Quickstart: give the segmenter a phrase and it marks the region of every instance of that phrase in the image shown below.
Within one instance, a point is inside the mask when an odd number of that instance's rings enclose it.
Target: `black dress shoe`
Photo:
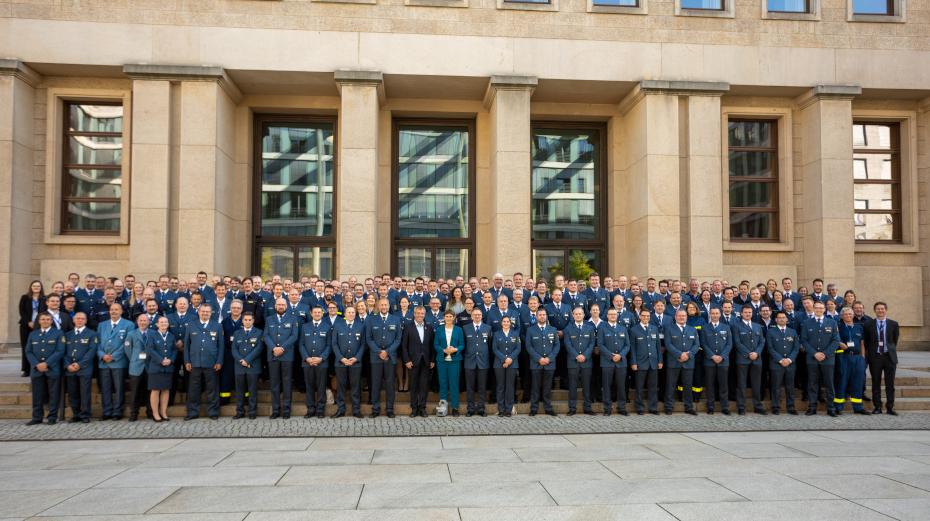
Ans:
[[[83,418],[82,417],[81,422],[86,424],[91,422],[90,418]]]
[[[574,410],[569,410],[567,414],[569,416],[574,416],[576,413],[576,411]]]
[[[877,408],[874,408],[871,414],[875,415],[882,414],[882,413],[881,409]]]
[[[780,414],[778,409],[773,409],[771,412],[772,415],[778,415]]]
[[[192,416],[188,415],[190,416],[185,416],[184,421],[189,421],[194,420],[199,418],[199,416]]]
[[[321,411],[316,414],[316,417],[320,419],[324,418],[325,415],[323,411]]]
[[[789,409],[788,412],[789,415],[798,415],[798,411],[794,409]]]
[[[863,409],[858,409],[860,410],[854,410],[855,414],[866,415],[870,414],[869,413]]]
[[[257,417],[257,415],[255,414],[249,414],[248,417],[251,420],[255,420]],[[166,420],[167,422],[167,419]]]
[[[746,414],[745,411],[746,410],[740,409],[738,411],[738,415],[740,416],[744,416]]]
[[[459,411],[456,409],[452,409],[451,415],[454,417],[458,417],[459,415]],[[390,415],[389,416],[390,418]]]
[[[721,411],[723,415],[728,416],[730,415],[730,413],[729,409],[725,409]]]
[[[272,413],[269,418],[270,419],[276,419],[280,418],[280,414],[278,413]]]
[[[386,413],[386,415],[387,417],[393,419],[391,418],[395,418],[395,415],[393,411],[390,411]],[[457,416],[457,411],[455,411],[455,415]]]
[[[891,409],[886,410],[886,414],[894,416],[897,416],[898,414],[895,410]]]
[[[817,414],[816,410],[814,410],[808,409],[805,414],[807,416],[812,416]]]
[[[345,411],[337,411],[336,413],[332,415],[332,418],[341,418],[345,416],[346,415]]]
[[[313,414],[309,412],[302,416],[306,419],[310,419],[313,415]]]
[[[419,412],[419,416],[424,418],[428,417],[426,410],[422,410]]]
[[[837,415],[837,413],[833,410],[832,409],[827,411],[828,416],[832,417],[836,417]]]
[[[55,418],[50,418],[47,420],[47,424],[50,425],[54,425],[57,423],[57,419]]]
[[[37,420],[33,419],[26,423],[27,427],[28,426],[38,425],[43,423],[42,420]]]
[[[122,415],[113,415],[115,416],[111,416],[111,419],[115,421],[120,421],[124,418],[123,417]]]
[[[658,415],[660,414],[658,410],[650,410],[649,413],[653,415]]]
[[[217,421],[219,417],[218,415],[212,415],[208,417],[211,419],[209,420]]]
[[[671,410],[666,410],[664,411],[666,415],[672,415],[673,413],[673,411]]]
[[[843,414],[841,410],[834,410],[835,415],[838,416],[842,415]]]
[[[603,415],[606,416],[611,416],[611,411],[609,409],[605,409],[603,412]]]
[[[482,410],[478,412],[479,416],[484,417],[486,417],[487,414],[485,410]]]
[[[282,413],[282,418],[286,420],[290,418],[291,417],[290,413],[284,413],[283,415]]]
[[[546,414],[550,416],[555,417],[557,416],[557,413],[553,410],[550,410],[546,411]]]
[[[138,420],[138,416],[136,415],[130,415],[128,422],[135,422]]]
[[[712,409],[708,409],[706,412],[707,415],[712,415],[714,414],[714,410]]]
[[[584,413],[586,415],[588,415],[592,416],[596,414],[593,410],[585,410]]]
[[[72,416],[68,421],[68,423],[77,423],[81,421],[81,418],[80,418],[76,416]]]
[[[620,415],[624,416],[628,416],[630,414],[625,410],[621,410],[619,411],[618,411]]]
[[[474,411],[467,411],[466,413],[466,417],[471,417],[475,414]]]
[[[238,420],[243,418],[244,416],[244,414],[240,413],[236,413],[233,417],[232,419],[234,420]]]
[[[21,373],[21,377],[27,378],[31,376],[30,375],[29,372],[24,371]]]
[[[376,418],[381,414],[378,412],[373,412],[368,416],[371,418]]]
[[[359,419],[363,418],[361,412],[355,412],[351,415],[355,418]]]
[[[694,409],[690,409],[685,411],[687,415],[688,414],[694,416],[698,415],[697,414],[697,413]]]
[[[637,415],[641,415],[641,416],[645,414],[645,411],[643,411],[637,410],[636,413]]]
[[[409,415],[410,418],[414,418],[418,416],[418,411],[412,411]]]
[[[755,413],[763,416],[767,415],[767,412],[763,409],[755,409],[754,411]]]

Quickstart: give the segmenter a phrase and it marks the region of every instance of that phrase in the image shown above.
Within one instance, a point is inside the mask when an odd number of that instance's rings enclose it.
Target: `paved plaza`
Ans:
[[[134,439],[0,442],[0,519],[143,520],[228,521],[241,520],[504,520],[597,519],[678,520],[926,520],[930,507],[930,432],[923,430],[798,431],[435,436],[349,437]],[[205,426],[227,426],[232,421],[198,422]],[[907,414],[902,419],[925,418],[925,414]],[[95,424],[115,431],[117,423]],[[277,424],[311,423],[291,420]],[[574,418],[565,424],[584,422]]]

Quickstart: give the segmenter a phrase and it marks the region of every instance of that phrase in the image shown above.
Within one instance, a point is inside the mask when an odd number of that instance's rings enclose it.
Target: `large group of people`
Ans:
[[[155,422],[169,421],[168,409],[178,391],[186,393],[186,421],[200,417],[202,396],[208,418],[218,419],[222,402],[235,402],[235,419],[256,418],[259,380],[267,381],[271,391],[271,418],[290,418],[293,390],[306,393],[306,418],[324,417],[328,399],[336,405],[334,417],[361,416],[363,390],[367,389],[372,418],[384,413],[393,418],[396,392],[409,392],[410,416],[427,416],[429,390],[439,391],[438,414],[459,416],[461,392],[465,390],[465,414],[486,416],[486,402],[496,403],[497,416],[512,416],[516,401],[529,402],[529,415],[554,414],[553,388],[567,389],[568,414],[595,414],[593,403],[602,402],[601,413],[628,415],[627,400],[632,389],[636,414],[671,414],[679,401],[687,414],[697,414],[695,404],[705,401],[707,414],[731,414],[731,397],[739,414],[797,414],[795,389],[805,392],[807,415],[814,415],[821,400],[830,416],[842,414],[848,401],[855,414],[894,414],[894,378],[899,328],[883,302],[872,303],[872,317],[851,289],[840,296],[835,286],[817,279],[795,291],[791,278],[761,282],[689,281],[590,276],[578,281],[561,275],[537,280],[522,275],[441,279],[384,276],[340,281],[305,275],[301,279],[216,276],[201,272],[189,280],[166,274],[149,281],[73,273],[47,290],[34,280],[19,304],[23,376],[31,378],[33,412],[30,424],[57,423],[61,397],[66,393],[74,422],[90,422],[92,381],[96,379],[102,401],[102,420],[121,420],[128,404],[129,421],[138,421],[141,408]],[[872,376],[871,412],[864,407],[866,368]]]

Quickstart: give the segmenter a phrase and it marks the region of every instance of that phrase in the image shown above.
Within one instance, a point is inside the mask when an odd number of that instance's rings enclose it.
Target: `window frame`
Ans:
[[[906,0],[886,0],[887,10],[885,14],[873,13],[857,13],[855,10],[855,0],[847,0],[847,22],[854,22],[883,23],[906,23]]]
[[[762,0],[761,5],[761,15],[763,19],[787,20],[806,21],[821,21],[821,0],[805,0],[805,11],[791,11],[769,10],[769,0]]]
[[[458,118],[401,117],[394,117],[391,122],[391,193],[390,212],[391,224],[390,269],[391,273],[399,273],[398,252],[400,248],[419,248],[431,250],[430,267],[430,278],[436,278],[436,249],[468,249],[468,274],[460,274],[466,278],[476,275],[476,215],[477,211],[476,160],[476,123],[474,119]],[[416,238],[399,236],[399,133],[404,127],[446,129],[465,129],[468,134],[468,223],[468,238]]]
[[[720,8],[710,8],[688,7],[682,6],[682,0],[675,0],[674,5],[674,16],[710,17],[717,18],[735,18],[735,14],[736,0],[720,0],[721,5]]]
[[[125,157],[128,152],[125,133],[125,126],[127,122],[125,105],[119,100],[109,99],[100,101],[62,98],[62,123],[60,135],[61,139],[60,184],[59,213],[58,234],[65,236],[89,236],[116,237],[120,236],[123,225],[122,210],[125,195],[122,182],[128,177],[125,168],[125,161],[121,159],[119,165],[104,165],[84,163],[68,163],[71,137],[79,136],[92,137],[118,137],[122,140],[121,147],[121,157]],[[120,170],[120,197],[116,198],[73,197],[69,195],[72,181],[68,169]],[[68,206],[69,202],[86,203],[118,203],[120,207],[120,216],[117,229],[112,231],[104,230],[93,230],[73,229],[67,228],[68,214]],[[71,131],[71,107],[77,105],[120,106],[123,110],[123,130],[115,132]]]
[[[871,149],[857,148],[853,143],[852,154],[883,155],[891,154],[891,179],[856,179],[853,171],[849,172],[853,179],[854,191],[856,185],[892,185],[892,200],[891,209],[856,209],[853,203],[853,218],[855,223],[855,214],[874,215],[891,214],[894,219],[892,230],[892,239],[855,239],[856,244],[900,245],[904,243],[904,231],[903,227],[904,209],[902,165],[902,121],[886,121],[854,117],[852,124],[853,128],[857,125],[886,125],[890,127],[890,147],[886,149]]]
[[[335,276],[338,257],[336,233],[339,214],[338,209],[339,151],[338,116],[332,115],[254,114],[253,125],[252,211],[252,271],[257,274],[261,268],[261,252],[263,247],[290,247],[294,254],[294,272],[296,277],[300,277],[298,248],[311,247],[332,248],[333,277]],[[332,208],[333,218],[330,234],[321,236],[262,236],[262,140],[267,127],[288,125],[301,126],[308,126],[322,123],[331,125],[333,137],[333,204]]]
[[[725,131],[726,140],[724,145],[727,152],[723,159],[724,169],[726,173],[727,211],[724,222],[727,230],[727,235],[729,242],[742,244],[753,243],[781,243],[781,187],[780,150],[779,122],[777,117],[728,116],[726,120]],[[731,176],[729,168],[729,152],[735,149],[739,151],[752,152],[769,152],[772,157],[773,176],[769,178],[761,178],[750,176]],[[774,228],[773,238],[734,238],[730,232],[730,217],[731,213],[768,213],[773,214],[772,224]],[[771,124],[772,131],[770,139],[772,146],[768,147],[732,147],[729,142],[729,135],[728,130],[730,122],[758,122],[765,121]],[[772,185],[773,201],[772,206],[763,208],[757,207],[734,207],[729,197],[730,187],[735,182],[746,182],[763,183]]]
[[[597,133],[597,146],[594,187],[595,214],[595,239],[533,239],[533,210],[535,202],[532,189],[533,159],[531,154],[529,167],[530,189],[528,196],[530,200],[530,250],[533,264],[532,268],[535,274],[535,250],[565,250],[565,263],[566,267],[571,250],[593,250],[599,253],[601,265],[595,267],[597,272],[605,272],[610,265],[607,227],[608,223],[608,186],[607,125],[602,122],[576,122],[552,120],[532,120],[530,125],[531,151],[533,137],[539,129],[550,129],[570,131],[588,131]]]

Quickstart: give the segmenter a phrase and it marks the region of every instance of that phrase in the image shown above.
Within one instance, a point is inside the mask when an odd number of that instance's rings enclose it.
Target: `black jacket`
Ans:
[[[433,348],[434,333],[433,328],[424,321],[424,338],[422,343],[420,340],[415,321],[410,321],[404,328],[401,343],[401,352],[403,363],[412,362],[416,366],[422,363],[428,364],[435,359],[435,354]]]

